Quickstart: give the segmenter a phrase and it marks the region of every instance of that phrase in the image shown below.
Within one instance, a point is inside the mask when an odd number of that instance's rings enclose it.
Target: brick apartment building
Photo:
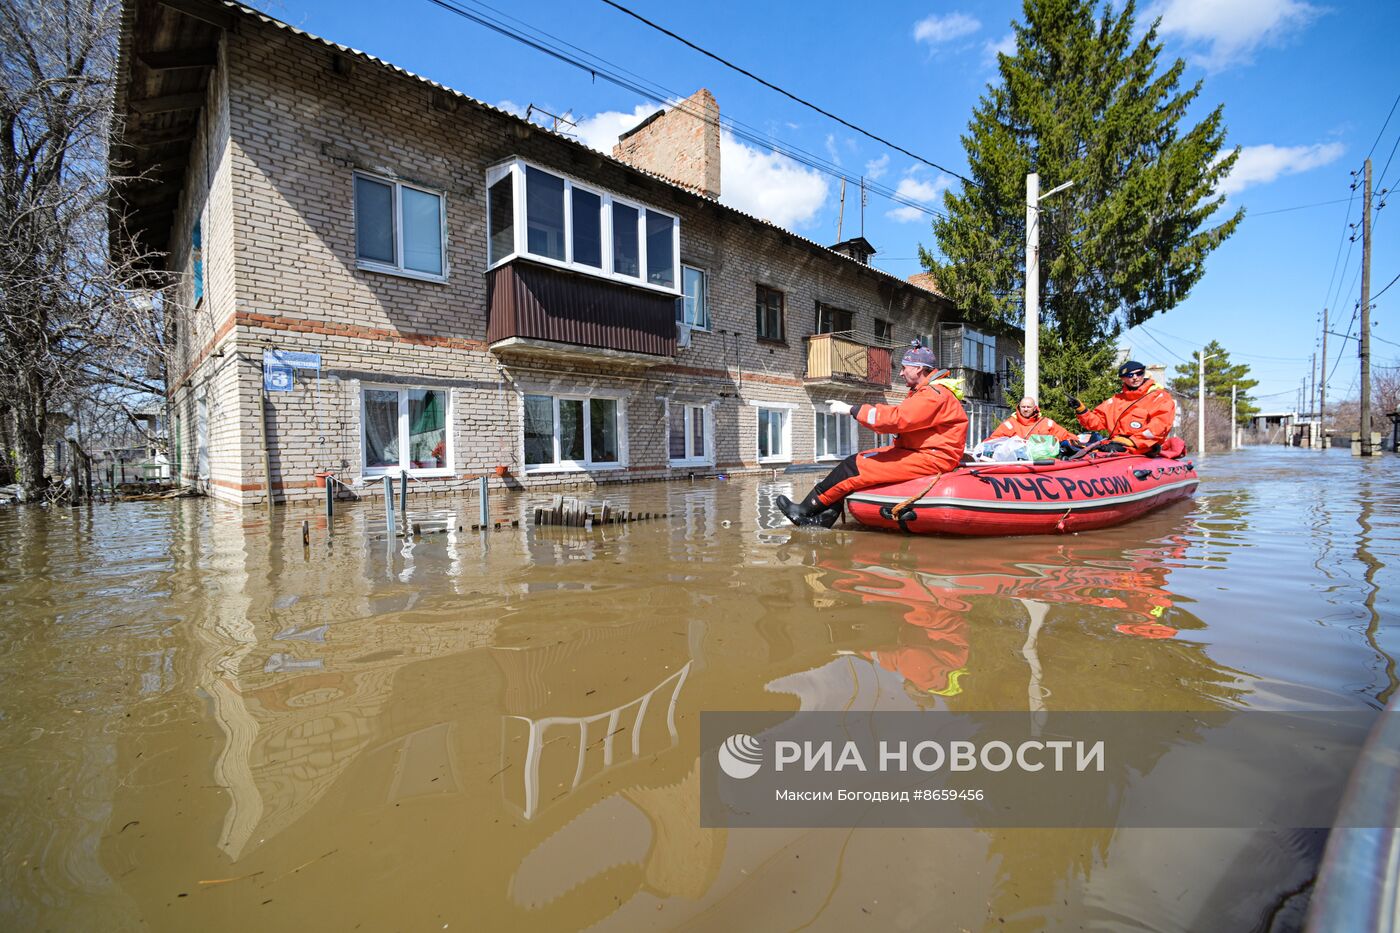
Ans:
[[[126,123],[113,148],[113,163],[151,179],[124,194],[129,233],[165,255],[165,268],[179,277],[167,293],[175,330],[168,370],[172,466],[182,481],[239,504],[281,500],[318,496],[318,472],[354,485],[406,471],[426,484],[457,489],[483,475],[516,488],[600,483],[794,466],[835,459],[877,441],[850,419],[825,414],[827,398],[898,401],[891,355],[919,335],[967,382],[976,435],[1004,415],[1002,384],[1021,351],[1017,335],[976,333],[932,287],[889,275],[867,264],[873,249],[862,238],[827,247],[719,203],[719,109],[707,90],[645,122],[622,139],[611,156],[354,50],[322,40],[240,5],[209,0],[129,0],[123,12],[116,108]]]

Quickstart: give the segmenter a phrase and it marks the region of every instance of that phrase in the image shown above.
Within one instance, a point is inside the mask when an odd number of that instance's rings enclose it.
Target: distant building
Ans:
[[[320,39],[236,3],[183,0],[179,3],[128,2],[123,10],[117,106],[125,121],[111,153],[126,174],[149,173],[156,181],[125,193],[132,231],[181,278],[168,295],[178,338],[169,361],[171,461],[180,480],[236,503],[316,496],[320,472],[357,485],[404,472],[436,488],[459,488],[481,476],[516,489],[778,468],[833,460],[876,442],[875,435],[824,408],[827,398],[897,402],[894,366],[900,348],[919,337],[968,380],[973,416],[991,425],[1004,414],[1006,376],[1021,360],[1019,335],[968,329],[945,296],[868,265],[875,248],[861,237],[830,248],[720,204],[718,105],[707,90],[649,118],[620,139],[612,157],[363,53]]]

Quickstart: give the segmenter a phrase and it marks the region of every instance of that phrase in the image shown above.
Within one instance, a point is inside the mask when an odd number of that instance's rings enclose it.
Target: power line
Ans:
[[[1367,154],[1366,159],[1370,158],[1384,133],[1396,109],[1396,105],[1400,105],[1400,94],[1398,94],[1391,107],[1386,119],[1383,124],[1381,129]],[[603,1],[608,3],[608,0]]]
[[[1340,203],[1350,200],[1349,198],[1340,198],[1331,200],[1299,205],[1277,209],[1273,209],[1266,211],[1248,212],[1247,217],[1257,217],[1288,212]]]
[[[799,148],[771,139],[744,127],[739,121],[725,118],[715,119],[705,112],[689,109],[682,103],[673,103],[679,96],[672,91],[638,76],[638,81],[644,81],[653,86],[631,81],[601,66],[599,62],[626,71],[592,53],[588,52],[482,3],[478,5],[520,23],[539,35],[574,49],[595,60],[590,62],[569,54],[562,49],[530,36],[487,15],[466,9],[451,0],[427,0],[432,4],[542,53],[645,98],[679,110],[707,124],[729,130],[736,137],[774,151],[794,161],[820,172],[858,184],[859,178],[847,174],[837,166]],[[935,216],[947,216],[942,211],[900,195],[888,188],[865,179],[865,188],[895,203]]]
[[[965,176],[921,156],[842,118],[807,100],[700,46],[613,0],[601,0],[606,4],[739,73],[871,139],[940,171],[956,177],[968,184],[981,187]]]
[[[1151,339],[1163,350],[1184,364],[1189,365],[1189,361],[1172,351],[1159,341],[1151,332],[1146,329],[1145,325],[1139,325],[1138,329]]]
[[[1398,273],[1396,277],[1395,277],[1375,294],[1371,296],[1372,301],[1373,301],[1395,284],[1397,280],[1400,280],[1400,273]]]

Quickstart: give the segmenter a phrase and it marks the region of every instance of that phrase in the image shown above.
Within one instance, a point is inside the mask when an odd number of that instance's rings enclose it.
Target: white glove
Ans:
[[[853,405],[837,400],[829,400],[827,404],[831,413],[839,415],[849,415],[853,409]]]

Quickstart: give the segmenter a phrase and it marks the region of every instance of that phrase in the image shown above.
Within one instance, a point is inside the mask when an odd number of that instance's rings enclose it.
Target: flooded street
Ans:
[[[339,509],[331,536],[317,509],[241,510],[202,500],[0,511],[0,809],[4,818],[0,927],[19,930],[862,929],[1035,930],[1066,927],[1201,931],[1296,928],[1326,834],[1204,830],[725,830],[700,827],[699,712],[717,710],[1380,710],[1397,686],[1400,458],[1260,447],[1203,461],[1198,496],[1119,528],[1066,537],[970,540],[914,538],[844,527],[831,532],[791,529],[770,504],[775,493],[804,493],[817,475],[608,488],[595,496],[671,518],[602,529],[524,528],[386,541],[380,507],[366,503]],[[548,499],[535,495],[510,503],[520,516]],[[476,502],[452,500],[468,527]]]

